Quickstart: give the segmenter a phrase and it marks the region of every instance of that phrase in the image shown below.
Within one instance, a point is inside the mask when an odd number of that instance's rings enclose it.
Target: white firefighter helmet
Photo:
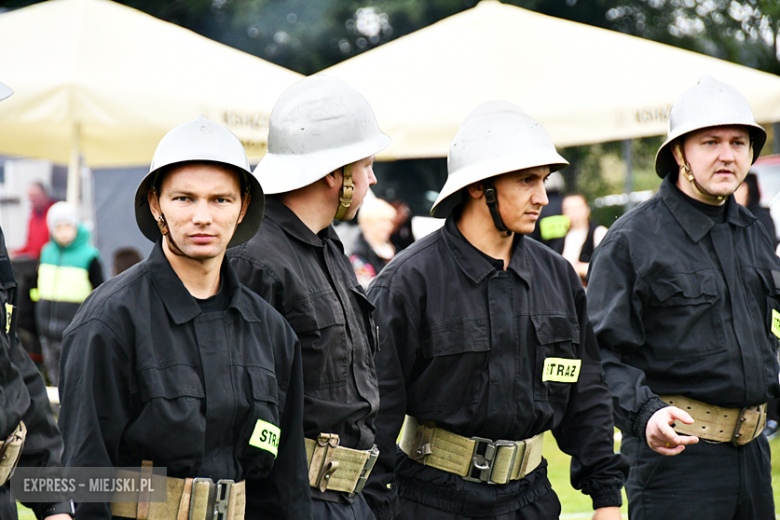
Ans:
[[[8,87],[2,83],[0,83],[0,101],[1,101],[9,97],[14,93],[13,90]]]
[[[179,163],[198,161],[219,163],[234,167],[243,175],[242,186],[249,190],[251,200],[243,220],[237,227],[227,247],[233,247],[244,243],[256,233],[259,228],[263,218],[265,202],[261,186],[252,173],[246,153],[239,139],[228,129],[200,115],[194,119],[171,130],[162,138],[156,149],[149,172],[140,183],[135,196],[135,214],[138,227],[149,240],[156,241],[161,235],[158,225],[149,208],[147,195],[156,179],[157,174],[162,168]]]
[[[703,76],[697,84],[680,95],[672,106],[669,117],[669,131],[667,139],[657,152],[655,163],[656,173],[663,178],[669,173],[679,171],[672,152],[672,144],[677,138],[694,131],[709,127],[737,125],[748,127],[751,136],[753,148],[753,163],[757,159],[766,141],[766,131],[756,122],[748,102],[738,90],[709,76]]]
[[[269,124],[268,151],[254,171],[266,194],[285,193],[311,184],[337,169],[375,154],[390,145],[390,138],[379,130],[373,111],[364,97],[356,90],[340,79],[322,74],[318,74],[302,80],[290,87],[280,96],[271,113]]]
[[[551,171],[557,171],[569,164],[557,151],[550,137],[541,125],[517,106],[507,101],[492,101],[480,105],[469,114],[461,125],[451,144],[448,159],[448,178],[431,210],[431,216],[438,218],[446,218],[458,204],[462,202],[461,189],[473,183],[502,174],[524,169],[548,165]]]

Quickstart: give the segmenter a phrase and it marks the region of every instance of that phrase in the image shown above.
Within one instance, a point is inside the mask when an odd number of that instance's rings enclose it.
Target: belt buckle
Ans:
[[[510,482],[514,465],[519,449],[519,442],[513,441],[499,440],[494,443],[496,449],[494,459],[498,457],[498,452],[499,448],[512,448],[512,456],[509,463],[506,478],[506,483]],[[490,479],[486,482],[489,484],[497,484],[501,485],[504,484],[493,481],[493,472],[491,467]],[[524,451],[523,458],[526,458],[527,449]],[[526,463],[524,459],[522,463]]]
[[[497,449],[495,443],[490,439],[478,437],[472,437],[471,440],[475,441],[473,452],[466,476],[462,476],[462,479],[471,482],[489,482],[491,476],[493,463]],[[479,454],[480,445],[485,445],[485,450],[484,454]],[[479,477],[471,477],[475,470],[479,471]]]
[[[214,514],[213,516],[214,520],[227,520],[228,516],[232,486],[236,482],[231,479],[219,479],[216,484],[216,489],[214,507]]]
[[[207,511],[206,520],[212,520],[216,518],[215,502],[216,488],[212,479],[207,477],[197,477],[193,479],[189,511],[188,516],[188,520],[193,520],[193,514],[196,497],[197,483],[208,483],[209,485],[207,504]]]
[[[362,491],[373,468],[377,460],[379,454],[379,450],[375,444],[368,452],[369,453],[369,457],[364,466],[355,488],[353,492],[349,494],[350,499]]]
[[[756,437],[759,432],[763,430],[766,412],[766,407],[763,403],[762,405],[752,406],[742,408],[737,418],[734,432],[730,443],[735,446],[742,446],[739,444],[739,440],[743,435],[742,428],[747,419],[745,415],[748,410],[757,412],[760,415],[756,421],[756,430],[751,435],[751,441]]]

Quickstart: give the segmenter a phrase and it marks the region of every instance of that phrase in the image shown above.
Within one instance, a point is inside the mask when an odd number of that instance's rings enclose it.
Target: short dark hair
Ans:
[[[115,274],[119,274],[141,261],[140,253],[135,249],[131,247],[116,249],[113,255],[113,265]]]

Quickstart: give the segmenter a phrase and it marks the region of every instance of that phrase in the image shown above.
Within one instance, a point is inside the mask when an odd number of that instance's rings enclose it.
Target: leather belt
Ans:
[[[715,406],[679,395],[660,396],[661,400],[686,412],[694,419],[694,424],[688,425],[678,422],[674,424],[673,428],[677,433],[696,436],[708,442],[719,443],[729,442],[736,446],[746,445],[761,435],[766,423],[766,403],[750,407],[732,409]]]
[[[480,437],[464,437],[436,427],[434,422],[422,422],[412,416],[406,416],[402,430],[400,448],[412,459],[424,465],[459,475],[465,480],[473,482],[486,482],[490,484],[505,484],[512,480],[519,480],[538,467],[542,460],[543,433],[521,441],[498,440],[494,441]]]
[[[246,498],[244,481],[236,483],[232,480],[219,480],[215,483],[209,478],[191,478],[181,479],[168,477],[166,482],[167,488],[167,502],[148,502],[148,495],[145,502],[140,495],[138,503],[112,502],[110,507],[113,516],[146,520],[244,520]],[[139,474],[126,471],[117,471],[117,478],[136,478]]]
[[[335,434],[320,433],[317,440],[305,439],[310,486],[323,492],[327,490],[345,492],[353,494],[361,492],[376,461],[379,451],[376,446],[369,450],[357,450],[339,446],[339,436]]]
[[[0,486],[4,485],[12,476],[18,463],[20,456],[22,452],[27,433],[26,426],[22,421],[5,441],[0,441]]]

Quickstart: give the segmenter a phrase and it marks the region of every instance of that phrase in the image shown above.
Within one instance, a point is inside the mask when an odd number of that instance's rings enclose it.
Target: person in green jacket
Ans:
[[[104,281],[103,272],[98,250],[89,243],[90,233],[79,221],[76,208],[67,202],[58,202],[49,209],[47,216],[47,222],[51,235],[51,240],[42,248],[38,273],[36,320],[42,347],[45,368],[51,385],[57,386],[59,382],[59,370],[62,335],[74,317],[79,306],[94,289]]]

